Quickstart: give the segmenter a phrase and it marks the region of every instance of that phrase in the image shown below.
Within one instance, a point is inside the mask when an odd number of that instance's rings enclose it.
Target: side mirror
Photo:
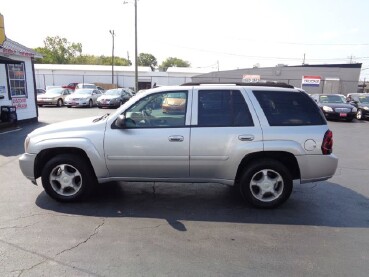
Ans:
[[[123,115],[119,115],[115,122],[115,126],[119,128],[125,128],[126,124],[125,123],[125,116]]]

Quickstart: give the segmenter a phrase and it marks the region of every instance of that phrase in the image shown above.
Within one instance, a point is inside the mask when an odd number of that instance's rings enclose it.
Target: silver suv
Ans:
[[[298,180],[303,183],[328,179],[334,175],[339,160],[332,153],[333,138],[324,117],[316,104],[306,93],[289,85],[264,83],[262,84],[188,84],[150,89],[133,97],[112,114],[96,118],[89,118],[54,124],[37,129],[28,135],[25,141],[25,152],[19,159],[21,170],[26,177],[36,184],[36,179],[42,177],[42,184],[48,195],[57,200],[67,202],[78,200],[88,195],[96,184],[111,181],[135,181],[219,183],[234,186],[247,202],[257,207],[268,208],[276,207],[286,201],[292,192],[293,180]]]

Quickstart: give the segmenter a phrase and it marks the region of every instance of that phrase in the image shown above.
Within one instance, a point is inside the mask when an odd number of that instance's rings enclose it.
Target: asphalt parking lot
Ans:
[[[224,186],[215,184],[110,183],[99,187],[96,194],[85,203],[63,204],[53,201],[43,191],[42,186],[34,186],[21,173],[18,164],[18,157],[23,151],[23,141],[28,133],[39,126],[69,119],[101,115],[115,110],[43,107],[39,109],[39,123],[22,124],[19,129],[0,133],[0,276],[369,276],[369,152],[368,141],[369,121],[328,122],[334,134],[334,152],[339,158],[339,166],[335,176],[327,181],[295,186],[290,199],[286,204],[276,210],[259,210],[246,206]]]

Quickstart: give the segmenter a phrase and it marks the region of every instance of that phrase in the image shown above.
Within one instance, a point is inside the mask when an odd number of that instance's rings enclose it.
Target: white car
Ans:
[[[332,177],[338,165],[338,159],[333,153],[333,134],[319,108],[311,97],[287,84],[209,84],[199,85],[190,83],[180,86],[172,86],[150,89],[133,97],[111,114],[52,124],[35,130],[26,137],[25,144],[25,152],[19,159],[20,167],[24,175],[34,183],[40,177],[46,193],[55,200],[66,202],[81,200],[91,192],[97,184],[113,181],[140,182],[220,183],[233,186],[248,203],[260,208],[273,208],[279,206],[289,198],[293,190],[293,181],[304,183],[326,180]],[[164,113],[158,103],[163,103],[175,93],[185,95],[184,113]]]
[[[74,93],[70,95],[65,98],[65,105],[69,108],[73,106],[85,106],[92,107],[97,104],[97,99],[100,95],[101,97],[101,92],[99,90],[95,89],[76,89]]]

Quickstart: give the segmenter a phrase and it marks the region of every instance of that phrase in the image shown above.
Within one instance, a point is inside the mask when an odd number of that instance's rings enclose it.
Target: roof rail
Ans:
[[[226,85],[245,86],[262,86],[271,87],[290,88],[295,88],[295,87],[289,84],[283,82],[267,81],[265,82],[245,83],[241,83],[237,82],[233,83],[226,83],[206,82],[191,82],[182,84],[181,86],[191,86],[210,85]]]

